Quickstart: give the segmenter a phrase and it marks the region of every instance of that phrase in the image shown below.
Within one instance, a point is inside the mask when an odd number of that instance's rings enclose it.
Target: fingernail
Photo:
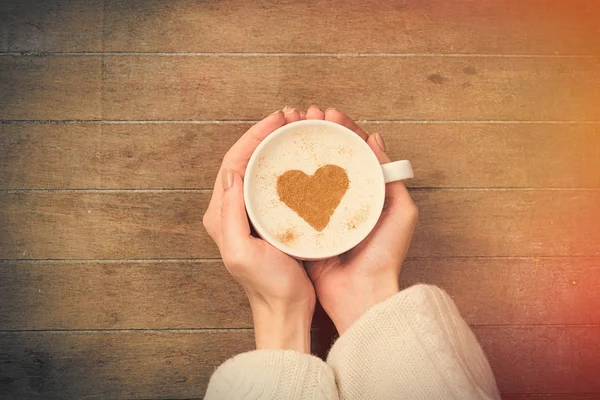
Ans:
[[[287,106],[283,109],[284,114],[290,114],[294,112],[295,110],[295,108]]]
[[[281,112],[283,110],[278,110],[269,115],[272,116],[270,115],[275,115]]]
[[[308,110],[312,109],[316,109],[320,111],[322,110],[316,105],[311,105],[308,109]]]
[[[225,168],[222,172],[222,176],[221,178],[223,190],[227,190],[232,187],[234,182],[234,177],[233,172],[230,168]]]
[[[384,151],[386,150],[385,143],[382,136],[378,133],[374,133],[375,139],[379,147]]]
[[[337,111],[337,109],[332,107],[331,107],[327,109],[326,109],[325,113],[329,112],[330,111]]]

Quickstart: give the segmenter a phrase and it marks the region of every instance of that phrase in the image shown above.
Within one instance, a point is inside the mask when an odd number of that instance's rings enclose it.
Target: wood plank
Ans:
[[[0,378],[0,392],[14,398],[52,399],[73,398],[201,398],[211,373],[218,364],[233,355],[253,347],[252,331],[238,331],[153,331],[85,332],[38,332],[0,333],[0,354],[4,363]],[[488,355],[501,391],[505,393],[533,394],[538,393],[569,394],[589,394],[600,393],[600,384],[594,374],[600,367],[600,333],[598,327],[574,327],[570,328],[548,327],[478,327],[475,332]]]
[[[0,155],[0,188],[17,189],[38,188],[42,189],[65,188],[212,188],[224,153],[251,124],[234,125],[160,124],[128,124],[122,125],[100,124],[0,124],[0,147],[8,150]]]
[[[366,52],[433,53],[586,54],[599,54],[600,40],[597,34],[600,6],[595,2],[580,0],[565,2],[558,0],[538,0],[523,2],[518,0],[496,1],[476,1],[462,0],[449,3],[442,0],[393,2],[385,1],[337,1],[315,0],[301,3],[261,1],[196,2],[192,0],[161,1],[108,0],[106,12],[106,48],[111,51],[281,52]]]
[[[42,192],[0,192],[0,259],[86,259],[209,258],[218,257],[219,253],[202,227],[201,220],[211,195],[210,191],[120,191],[96,192],[74,191]],[[413,190],[413,196],[420,209],[421,216],[409,255],[414,257],[502,256],[600,256],[600,206],[600,193],[596,190],[486,190]]]
[[[413,197],[420,210],[420,218],[409,254],[417,257],[490,256],[580,256],[600,255],[600,206],[600,195],[599,191],[541,190],[483,190],[446,190],[437,191],[413,190]]]
[[[0,92],[2,96],[0,103],[0,119],[26,120],[39,119],[69,120],[86,119],[99,119],[101,115],[101,58],[96,56],[72,57],[0,56]]]
[[[540,324],[573,325],[577,324],[592,325],[600,325],[600,308],[592,306],[600,303],[600,258],[564,258],[426,258],[409,259],[405,261],[401,274],[400,281],[402,288],[418,283],[434,284],[446,290],[456,303],[458,308],[469,325],[536,325]]]
[[[106,23],[106,50],[114,51],[300,52],[489,53],[532,54],[598,54],[599,43],[595,23],[600,16],[600,8],[596,3],[580,0],[566,4],[556,0],[540,0],[524,4],[515,0],[502,3],[460,1],[450,6],[439,0],[426,3],[411,2],[400,5],[378,2],[349,1],[337,3],[314,1],[303,5],[301,14],[294,3],[245,2],[201,3],[185,0],[168,2],[111,0],[107,2]],[[102,51],[103,8],[100,0],[79,1],[71,0],[26,2],[10,0],[0,6],[3,24],[0,33],[0,51],[81,52]],[[340,32],[353,32],[340,39]],[[248,26],[252,26],[252,33],[248,35]]]
[[[600,369],[600,327],[532,327],[524,326],[520,327],[474,327],[474,331],[489,359],[499,388],[502,393],[511,393],[596,394],[600,393],[600,382],[597,378],[597,373]]]
[[[0,263],[0,327],[4,330],[140,329],[193,328],[252,328],[252,319],[247,300],[242,288],[234,281],[220,261],[200,262],[95,262],[4,262]]]
[[[388,58],[384,64],[381,57],[220,57],[190,56],[186,57],[114,56],[105,59],[105,86],[102,105],[106,119],[255,119],[287,103],[303,107],[317,101],[324,106],[334,105],[342,108],[358,119],[460,119],[584,120],[597,119],[596,105],[600,99],[600,63],[595,59],[483,58],[410,57]],[[7,94],[0,106],[0,119],[99,119],[101,111],[99,104],[101,65],[99,57],[35,57],[5,56],[0,58],[0,68],[4,72],[0,90]],[[316,88],[311,83],[291,78],[300,75],[318,75],[327,83]],[[464,73],[468,65],[476,70],[476,74]],[[406,77],[402,82],[393,78],[399,75]],[[246,76],[253,76],[252,82],[246,82]],[[365,93],[379,94],[365,97]],[[70,76],[67,81],[60,76]]]
[[[600,102],[600,58],[449,57],[309,56],[106,56],[105,61],[103,107],[105,118],[113,120],[168,120],[259,119],[268,111],[287,105],[305,108],[316,102],[324,107],[334,106],[344,110],[356,119],[396,120],[598,120],[597,106]],[[298,77],[319,77],[319,86],[310,79]]]
[[[205,328],[252,328],[252,319],[244,292],[230,276],[223,265],[217,261],[128,262],[124,261],[112,262],[93,261],[87,262],[36,262],[10,261],[0,263],[0,327],[4,330],[168,329]],[[435,284],[445,289],[454,299],[465,320],[471,325],[572,324],[600,324],[600,309],[590,305],[600,303],[600,258],[577,258],[505,259],[462,258],[438,259],[409,259],[405,261],[401,278],[402,288],[419,282]]]
[[[0,187],[4,189],[19,189],[38,188],[42,189],[65,188],[100,187],[105,180],[109,182],[112,177],[101,173],[102,164],[99,159],[100,151],[99,147],[103,139],[101,126],[96,124],[0,124],[0,147],[5,150],[0,155]],[[120,174],[129,175],[133,172],[122,170]],[[82,182],[88,183],[82,186]]]
[[[103,189],[130,188],[154,189],[167,188],[212,188],[223,155],[251,124],[2,124],[0,128],[0,147],[6,150],[0,156],[0,189],[56,189],[61,188],[84,189],[94,188]],[[416,178],[407,182],[410,187],[589,187],[600,188],[600,124],[473,124],[365,123],[364,129],[384,134],[389,153],[393,159],[409,158],[416,171]]]
[[[15,52],[93,52],[102,50],[103,20],[103,0],[88,0],[84,2],[76,0],[3,0],[0,6],[0,51]]]
[[[128,258],[170,258],[217,257],[219,253],[202,226],[202,217],[210,198],[211,192],[64,192],[0,192],[0,258],[42,259],[49,258],[59,259]]]
[[[413,187],[480,187],[530,187],[534,188],[549,187],[600,187],[600,125],[576,124],[560,125],[548,124],[385,124],[363,124],[368,131],[382,133],[391,159],[410,159],[417,176],[407,184]]]
[[[209,379],[217,366],[235,354],[250,350],[254,347],[253,332],[248,330],[235,331],[178,331],[174,332],[148,331],[104,332],[0,333],[0,358],[2,362],[0,373],[0,395],[13,399],[76,399],[123,398],[131,399],[158,398],[202,398]]]

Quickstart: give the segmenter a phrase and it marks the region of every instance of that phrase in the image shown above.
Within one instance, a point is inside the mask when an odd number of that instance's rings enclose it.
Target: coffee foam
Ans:
[[[374,171],[372,163],[366,163],[364,157],[365,149],[360,147],[360,142],[350,140],[344,134],[326,127],[312,127],[304,126],[275,138],[268,143],[261,151],[251,177],[253,188],[250,193],[250,199],[253,203],[253,208],[260,225],[276,240],[288,247],[305,251],[337,248],[351,242],[357,242],[365,236],[365,224],[377,217],[381,209],[377,210],[374,204],[381,182],[374,179],[380,171]],[[277,191],[277,177],[290,170],[299,170],[312,176],[318,168],[328,164],[336,165],[345,169],[349,179],[349,187],[327,225],[320,233],[280,200]]]

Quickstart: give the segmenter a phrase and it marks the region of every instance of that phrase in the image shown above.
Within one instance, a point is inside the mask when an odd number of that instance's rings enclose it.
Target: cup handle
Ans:
[[[383,172],[385,183],[387,183],[401,180],[413,178],[414,174],[410,161],[406,160],[402,160],[383,164],[381,165]]]

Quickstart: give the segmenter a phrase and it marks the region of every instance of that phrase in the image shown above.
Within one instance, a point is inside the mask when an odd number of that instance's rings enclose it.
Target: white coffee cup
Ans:
[[[343,253],[353,248],[366,238],[376,225],[383,209],[385,198],[385,184],[390,182],[413,178],[414,174],[409,160],[396,161],[381,165],[373,151],[365,141],[353,131],[341,125],[329,121],[319,120],[304,120],[285,125],[276,130],[261,142],[250,158],[244,177],[244,195],[247,212],[250,220],[259,236],[281,251],[301,260],[317,260],[329,258]],[[274,141],[282,141],[284,136],[303,129],[313,129],[316,128],[325,128],[329,131],[334,131],[336,135],[345,135],[343,141],[352,141],[353,148],[360,149],[361,170],[368,171],[375,188],[371,201],[372,211],[368,219],[361,223],[360,230],[350,241],[328,248],[302,249],[287,245],[270,233],[262,224],[257,211],[257,205],[253,203],[251,193],[259,187],[255,177],[255,171],[259,166],[259,160],[265,157],[264,151]]]

